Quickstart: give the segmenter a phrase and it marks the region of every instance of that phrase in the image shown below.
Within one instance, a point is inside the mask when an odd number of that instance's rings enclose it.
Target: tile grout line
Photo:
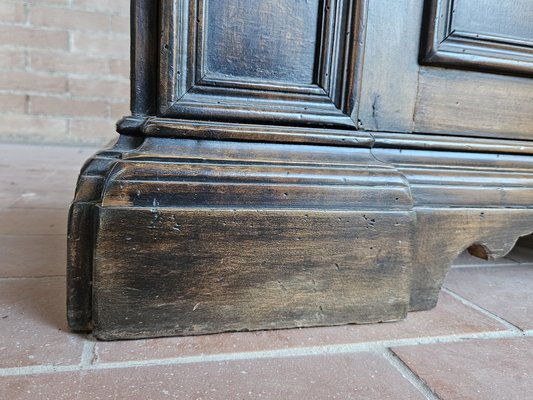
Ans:
[[[133,361],[122,361],[99,363],[86,362],[82,368],[81,364],[64,366],[44,365],[8,368],[0,368],[0,377],[59,372],[69,372],[85,370],[100,370],[141,367],[158,366],[183,365],[207,362],[219,362],[266,359],[324,355],[350,354],[366,352],[383,352],[385,348],[445,343],[457,343],[465,340],[482,339],[503,339],[527,337],[533,337],[533,330],[518,333],[509,331],[485,332],[458,336],[454,335],[435,337],[429,337],[413,339],[404,339],[357,343],[353,344],[342,344],[295,348],[234,353],[226,353],[206,355],[200,355]],[[91,353],[94,358],[95,341],[83,348],[86,352],[85,359],[89,360]]]
[[[46,236],[47,238],[51,236],[63,237],[67,238],[67,233],[58,233],[38,234],[40,233],[34,234],[33,233],[27,234],[15,234],[9,233],[11,234],[0,233],[0,238],[5,239],[3,238],[18,239],[24,237]],[[0,211],[8,211],[11,209],[0,209]],[[68,212],[67,208],[64,212]],[[32,209],[30,210],[34,210],[36,209]]]
[[[93,364],[95,357],[96,342],[92,340],[86,339],[84,343],[79,366],[79,369],[89,369]]]
[[[56,275],[50,275],[36,276],[16,277],[0,277],[0,282],[4,281],[15,281],[19,280],[38,279],[45,279],[58,278],[62,278],[66,277],[66,274],[58,274]]]
[[[403,362],[390,348],[386,348],[381,354],[384,358],[388,360],[391,365],[408,381],[420,392],[425,396],[427,400],[442,400],[417,374],[410,369],[408,365]]]
[[[474,303],[461,296],[453,291],[447,288],[443,287],[442,291],[446,293],[463,304],[469,307],[498,322],[504,326],[509,330],[516,333],[521,333],[523,332],[520,328],[506,320],[491,312],[486,309],[481,307]]]

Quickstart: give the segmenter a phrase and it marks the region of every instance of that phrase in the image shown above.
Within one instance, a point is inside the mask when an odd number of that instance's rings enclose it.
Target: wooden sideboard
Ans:
[[[132,0],[132,83],[131,114],[118,122],[119,141],[90,158],[82,169],[70,213],[68,257],[68,319],[72,330],[90,331],[103,340],[401,320],[407,312],[434,308],[443,280],[453,260],[465,249],[482,258],[505,256],[519,237],[533,232],[533,9],[531,0],[508,2],[486,0]]]

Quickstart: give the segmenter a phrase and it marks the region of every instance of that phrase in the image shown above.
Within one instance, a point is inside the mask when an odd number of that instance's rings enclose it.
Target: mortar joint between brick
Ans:
[[[24,10],[24,19],[25,25],[29,26],[30,24],[30,7],[29,3],[25,3],[23,4]]]

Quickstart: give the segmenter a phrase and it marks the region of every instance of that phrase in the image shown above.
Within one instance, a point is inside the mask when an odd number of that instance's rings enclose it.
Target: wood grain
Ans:
[[[100,223],[97,240],[94,285],[94,334],[101,339],[113,339],[155,336],[201,334],[225,331],[234,331],[389,321],[404,318],[409,300],[409,275],[405,267],[409,262],[410,242],[397,240],[411,230],[413,215],[409,213],[342,212],[307,210],[292,211],[203,209],[191,210],[170,208],[150,209],[108,207],[99,211]]]
[[[113,164],[122,153],[138,145],[138,139],[122,136],[115,143],[100,151],[88,160],[82,168],[78,180],[74,199],[69,211],[69,218],[67,240],[67,318],[70,329],[77,331],[90,331],[92,324],[92,299],[93,249],[94,244],[95,224],[94,206],[101,200],[105,184],[106,176]]]
[[[433,132],[459,135],[522,139],[531,140],[533,136],[533,82],[529,79],[471,72],[449,70],[423,69],[420,74],[419,91],[414,119],[416,132]]]
[[[234,0],[221,3],[202,0],[169,0],[162,2],[160,12],[161,38],[159,116],[168,117],[233,122],[268,123],[274,124],[355,128],[353,111],[356,103],[357,71],[356,65],[362,56],[357,51],[358,38],[364,34],[362,17],[365,3],[351,0],[298,1],[293,4],[283,4],[276,1]]]
[[[512,3],[507,3],[496,0],[429,0],[425,12],[425,28],[422,34],[422,46],[421,61],[426,64],[457,68],[533,76],[533,24],[533,4],[528,0],[518,0]]]
[[[420,6],[421,2],[412,1],[382,0],[368,0],[368,16],[366,24],[367,29],[364,50],[364,63],[362,69],[358,118],[359,124],[359,129],[373,131],[412,132],[414,128],[413,116],[416,102],[419,66],[417,60],[418,46],[422,16]]]

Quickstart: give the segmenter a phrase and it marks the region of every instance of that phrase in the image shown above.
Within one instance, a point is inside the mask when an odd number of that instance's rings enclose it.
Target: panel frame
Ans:
[[[158,116],[170,118],[203,119],[218,121],[273,123],[284,125],[356,128],[356,114],[358,67],[363,51],[357,51],[365,31],[364,14],[366,1],[348,0],[322,0],[320,4],[325,8],[319,41],[319,64],[315,70],[317,85],[286,84],[279,82],[248,82],[216,78],[205,73],[202,60],[204,37],[203,24],[206,0],[160,0],[160,27],[161,31]],[[188,18],[189,14],[197,18]],[[350,32],[346,36],[341,32]]]
[[[517,40],[501,36],[489,35],[479,32],[471,32],[454,30],[452,18],[456,0],[427,0],[424,12],[424,22],[421,37],[420,63],[424,65],[459,68],[519,75],[533,76],[533,41]]]

